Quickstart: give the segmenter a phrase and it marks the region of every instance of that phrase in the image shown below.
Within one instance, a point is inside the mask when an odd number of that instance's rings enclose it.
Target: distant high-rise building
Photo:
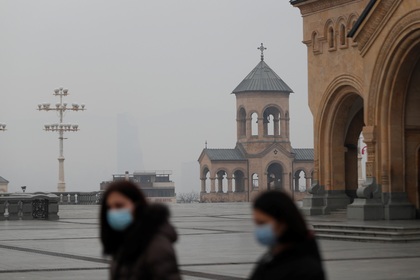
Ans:
[[[126,170],[143,170],[143,162],[139,134],[139,130],[138,126],[133,119],[133,117],[126,113],[117,115],[117,166],[118,172],[123,172]]]

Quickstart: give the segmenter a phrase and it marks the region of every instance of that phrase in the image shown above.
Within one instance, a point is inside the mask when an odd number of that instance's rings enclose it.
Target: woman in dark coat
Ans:
[[[169,211],[165,206],[149,204],[142,193],[136,185],[127,181],[111,183],[103,197],[100,216],[101,229],[100,236],[103,247],[104,254],[112,257],[110,276],[110,280],[135,280],[139,279],[164,280],[177,280],[181,279],[173,244],[178,239],[175,230],[169,222]]]
[[[324,280],[325,278],[321,259],[314,236],[307,228],[302,216],[294,203],[287,194],[277,191],[268,191],[257,198],[253,206],[253,214],[256,227],[255,234],[258,242],[267,247],[268,250],[259,261],[250,278],[252,280],[281,280],[285,279],[296,280]]]

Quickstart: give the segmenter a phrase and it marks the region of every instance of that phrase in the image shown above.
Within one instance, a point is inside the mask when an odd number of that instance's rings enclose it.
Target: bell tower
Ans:
[[[257,65],[232,92],[236,97],[237,127],[237,144],[243,148],[247,154],[257,154],[262,152],[274,143],[279,143],[289,152],[292,150],[289,137],[289,95],[294,91],[264,62],[264,52],[266,49],[261,42],[261,46],[257,49],[261,51],[261,59]]]

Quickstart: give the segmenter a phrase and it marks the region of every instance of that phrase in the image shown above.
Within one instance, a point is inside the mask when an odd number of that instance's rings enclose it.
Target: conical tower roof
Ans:
[[[291,93],[294,91],[264,62],[263,54],[261,56],[261,60],[258,64],[245,78],[233,91],[234,94],[244,92],[262,92],[266,91],[271,92],[276,92]]]

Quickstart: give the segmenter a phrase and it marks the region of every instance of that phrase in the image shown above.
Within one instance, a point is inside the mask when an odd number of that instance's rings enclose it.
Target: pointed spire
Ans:
[[[262,42],[261,45],[261,46],[257,48],[257,49],[261,51],[261,61],[265,60],[264,59],[264,50],[268,49],[265,47],[264,46]]]

